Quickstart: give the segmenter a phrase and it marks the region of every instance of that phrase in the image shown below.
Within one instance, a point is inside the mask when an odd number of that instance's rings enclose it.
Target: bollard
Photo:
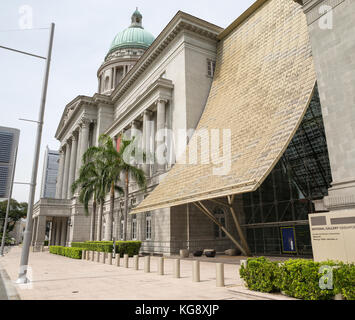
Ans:
[[[112,253],[108,253],[108,264],[111,265],[112,265]]]
[[[144,261],[144,271],[145,273],[149,273],[150,271],[150,256],[145,256]]]
[[[139,270],[139,256],[138,255],[134,255],[134,268],[135,270]]]
[[[90,261],[91,253],[91,252],[86,250],[86,258],[89,262]]]
[[[44,247],[45,246],[41,245],[41,252],[44,252]]]
[[[224,264],[222,263],[216,263],[216,286],[219,287],[224,287]]]
[[[159,257],[158,260],[158,275],[164,275],[164,259],[163,257]]]
[[[240,266],[248,267],[247,266],[247,260],[240,260]]]
[[[194,260],[196,261],[193,261],[193,282],[200,282],[200,262],[198,260]]]
[[[103,256],[102,259],[102,263],[105,264],[106,262],[106,252],[103,252],[102,255]]]
[[[96,262],[100,262],[100,254],[102,254],[98,251],[97,253]]]
[[[82,253],[82,260],[85,260],[86,258],[85,254],[85,250],[83,250]]]
[[[91,251],[91,261],[94,262],[95,260],[95,251]]]
[[[180,278],[180,259],[174,259],[173,271],[174,277],[175,278]]]
[[[129,267],[129,258],[128,254],[124,254],[124,267],[127,268]]]
[[[119,267],[120,265],[120,254],[117,254],[116,252],[116,258],[115,256],[116,262],[116,266]]]

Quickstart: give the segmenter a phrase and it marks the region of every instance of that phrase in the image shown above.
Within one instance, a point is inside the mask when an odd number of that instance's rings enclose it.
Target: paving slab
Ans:
[[[201,273],[201,282],[192,282],[192,260],[181,260],[181,278],[177,279],[173,277],[173,260],[169,258],[164,259],[165,275],[158,275],[158,257],[151,257],[151,273],[144,273],[144,258],[139,258],[139,271],[134,270],[134,262],[132,258],[129,259],[129,268],[124,268],[122,258],[120,267],[115,266],[115,260],[112,265],[83,260],[72,259],[47,252],[31,252],[29,263],[29,277],[32,281],[27,285],[21,285],[15,284],[18,273],[21,248],[13,247],[5,256],[0,258],[1,265],[7,272],[21,299],[28,300],[149,300],[268,300],[288,299],[287,297],[269,294],[257,293],[247,290],[239,276],[239,264],[225,264],[225,287],[216,287],[216,267],[215,263],[200,261]]]

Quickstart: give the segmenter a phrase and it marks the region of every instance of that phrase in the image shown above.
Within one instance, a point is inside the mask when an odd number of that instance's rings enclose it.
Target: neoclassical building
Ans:
[[[312,245],[317,247],[317,260],[321,250],[329,259],[327,231],[338,229],[352,239],[355,215],[354,196],[355,166],[354,93],[353,24],[349,24],[355,17],[355,6],[352,0],[258,0],[225,29],[179,11],[156,38],[143,28],[142,16],[137,10],[133,13],[131,25],[115,37],[97,73],[99,91],[91,97],[78,96],[65,107],[55,135],[60,142],[60,158],[55,199],[43,198],[34,206],[33,245],[40,245],[44,242],[46,225],[50,224],[50,243],[68,245],[72,242],[110,237],[105,223],[109,209],[109,201],[105,202],[102,226],[90,235],[90,215],[86,216],[76,194],[71,193],[70,186],[78,176],[82,155],[89,146],[97,145],[100,134],[106,133],[115,140],[124,133],[131,139],[141,133],[140,147],[152,154],[164,149],[166,162],[138,164],[145,172],[148,183],[147,191],[142,191],[132,182],[129,188],[129,210],[127,239],[142,240],[142,253],[174,254],[185,248],[191,250],[213,248],[218,252],[237,247],[244,255],[259,254],[313,256]],[[180,163],[179,159],[191,154],[191,149],[215,130],[222,132],[226,129],[230,144],[216,144],[214,151],[200,148],[200,156],[218,157],[219,162]],[[124,201],[117,193],[115,201],[114,232],[116,239],[123,239]],[[347,241],[339,250],[343,251],[344,261],[354,259],[353,241]],[[214,173],[221,164],[229,163],[229,171],[221,175]],[[158,132],[173,132],[161,139]],[[180,131],[195,133],[181,137]],[[316,234],[322,228],[325,234]]]

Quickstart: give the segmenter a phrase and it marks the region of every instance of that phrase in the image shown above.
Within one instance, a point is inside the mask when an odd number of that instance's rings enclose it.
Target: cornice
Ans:
[[[96,106],[97,104],[92,97],[91,97],[80,95],[67,104],[62,114],[62,116],[56,131],[55,136],[56,139],[60,140],[60,137],[62,134],[67,128],[70,121],[78,112],[83,105],[91,105]]]

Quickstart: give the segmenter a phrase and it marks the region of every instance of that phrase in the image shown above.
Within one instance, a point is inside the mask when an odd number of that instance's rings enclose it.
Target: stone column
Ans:
[[[67,199],[68,189],[68,183],[70,164],[70,160],[71,148],[68,140],[66,144],[65,161],[65,165],[63,182],[62,197],[62,199]]]
[[[77,156],[77,139],[74,133],[73,134],[71,137],[71,142],[72,140],[71,147],[70,166],[69,170],[68,185],[67,198],[70,199],[72,195],[71,188],[72,185],[74,181],[75,176],[75,172]]]
[[[328,149],[333,181],[332,186],[329,190],[329,196],[324,198],[324,204],[327,209],[339,213],[348,210],[355,214],[355,113],[354,109],[355,95],[355,61],[354,57],[355,37],[355,24],[348,21],[355,21],[355,1],[351,0],[294,0],[298,3],[303,4],[303,10],[306,15],[312,50],[313,59],[316,72]]]
[[[54,217],[52,218],[51,233],[50,244],[53,245],[55,245],[56,233],[56,218]]]
[[[131,124],[131,135],[130,139],[133,141],[134,138],[136,137],[139,123],[137,122],[139,121],[133,120]],[[131,164],[135,164],[138,162],[135,160],[133,160]]]
[[[80,153],[79,151],[80,157],[80,167],[81,165],[82,157],[88,148],[89,144],[89,134],[90,120],[85,118],[84,117],[81,121],[81,128],[82,126],[81,133],[81,138]]]
[[[142,149],[146,154],[146,158],[145,162],[143,166],[143,170],[148,178],[150,175],[150,170],[151,158],[154,154],[151,154],[150,146],[151,136],[151,125],[150,118],[152,113],[148,110],[145,110],[143,114],[143,128],[142,145]]]
[[[75,181],[79,176],[81,165],[81,158],[82,156],[80,152],[81,142],[81,128],[79,125],[78,129],[78,133],[77,148],[77,154],[75,175]]]
[[[65,155],[62,149],[60,149],[60,153],[59,168],[57,177],[56,190],[56,198],[59,199],[60,199],[62,195],[63,177],[64,169]]]
[[[61,242],[61,232],[62,222],[60,218],[57,218],[56,229],[56,236],[55,245],[59,246]]]
[[[44,245],[46,228],[46,216],[38,216],[36,219],[36,228],[35,243],[35,247]]]
[[[160,157],[166,156],[166,149],[165,140],[164,136],[166,127],[165,124],[165,109],[166,103],[167,101],[163,99],[159,99],[157,102],[157,157],[158,155],[158,158],[160,153]],[[164,159],[157,159],[158,163],[157,165],[157,169],[158,173],[163,173],[165,170],[165,166]],[[165,148],[165,152],[163,152],[164,150]]]
[[[67,218],[61,218],[61,235],[60,244],[61,246],[65,246],[66,245],[67,231]]]

